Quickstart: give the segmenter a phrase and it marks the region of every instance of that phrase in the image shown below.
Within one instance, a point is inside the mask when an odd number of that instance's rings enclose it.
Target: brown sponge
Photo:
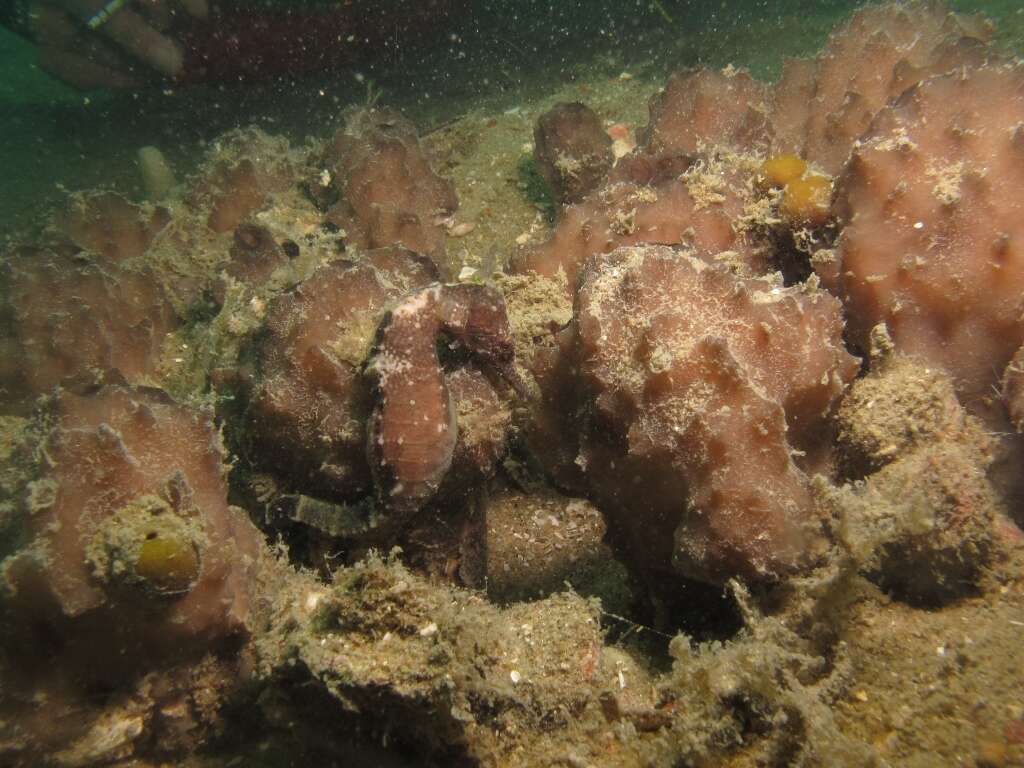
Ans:
[[[223,136],[213,147],[207,161],[193,180],[186,201],[190,207],[205,217],[208,228],[218,234],[230,232],[254,214],[269,206],[274,197],[296,187],[297,180],[287,142],[267,135],[257,129],[241,129]]]
[[[733,576],[770,580],[812,561],[822,545],[820,522],[813,509],[805,477],[794,462],[794,449],[813,452],[827,439],[826,418],[858,366],[842,346],[839,304],[832,296],[808,286],[787,288],[766,279],[740,278],[697,254],[650,246],[625,248],[591,260],[582,273],[570,335],[580,379],[575,409],[582,446],[577,460],[589,489],[626,545],[629,559],[647,574],[672,571],[717,584]]]
[[[781,79],[775,88],[771,117],[776,129],[775,152],[796,152],[830,174],[838,174],[857,138],[867,130],[875,114],[890,100],[931,75],[950,72],[965,65],[982,63],[990,54],[984,44],[992,35],[991,27],[983,18],[952,14],[941,2],[894,2],[862,8],[830,36],[823,52],[812,62],[787,62]]]
[[[445,235],[444,220],[453,214],[458,204],[453,185],[435,173],[419,143],[414,126],[399,114],[390,110],[362,109],[350,114],[327,148],[320,177],[310,185],[336,189],[341,198],[327,211],[326,220],[344,230],[347,242],[364,249],[399,245],[432,258],[438,265],[443,263]]]
[[[62,245],[50,249],[21,247],[9,255],[0,278],[6,284],[4,336],[12,358],[0,370],[0,378],[11,402],[29,401],[59,385],[76,386],[119,376],[136,383],[153,383],[164,340],[180,323],[158,280],[147,269],[123,269],[116,264],[101,264]]]
[[[675,73],[669,77],[663,90],[652,97],[649,104],[650,122],[640,133],[642,152],[655,156],[695,154],[710,146],[723,146],[746,151],[767,149],[772,133],[768,115],[768,90],[764,84],[753,79],[747,72],[730,67],[720,71],[705,68]]]
[[[1024,275],[1024,68],[1017,66],[983,67],[933,78],[914,87],[877,115],[870,132],[861,139],[837,184],[835,205],[843,227],[838,249],[839,263],[834,287],[843,298],[849,318],[851,340],[866,347],[871,329],[883,321],[897,350],[921,358],[951,374],[963,403],[976,414],[991,408],[994,389],[1007,365],[1024,340],[1022,309]]]
[[[683,174],[650,186],[629,182],[612,182],[580,203],[564,210],[549,240],[513,255],[510,271],[515,274],[535,273],[543,277],[554,277],[564,271],[566,288],[571,292],[580,269],[590,256],[611,251],[620,246],[640,244],[683,245],[716,254],[742,273],[757,274],[766,271],[768,254],[762,244],[753,236],[744,215],[753,195],[749,181],[751,173],[739,163],[712,155],[692,163]]]
[[[211,410],[198,411],[176,404],[159,390],[111,386],[85,396],[62,392],[42,417],[37,454],[48,457],[41,474],[27,489],[20,545],[2,563],[8,648],[34,668],[55,666],[76,685],[114,681],[186,658],[196,658],[244,630],[249,611],[252,564],[262,549],[261,537],[241,510],[227,506],[223,451]]]
[[[534,157],[538,170],[550,187],[557,202],[562,205],[579,202],[602,183],[613,163],[612,140],[605,131],[597,114],[583,103],[560,103],[540,116],[534,131]]]
[[[64,210],[57,215],[54,225],[75,245],[98,260],[108,264],[139,257],[146,252],[155,237],[170,221],[170,213],[166,208],[160,207],[145,208],[131,203],[113,192],[80,193],[72,196]]]

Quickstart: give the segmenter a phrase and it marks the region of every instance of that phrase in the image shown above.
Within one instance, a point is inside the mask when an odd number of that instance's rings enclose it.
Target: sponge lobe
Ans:
[[[538,170],[551,188],[559,204],[578,202],[600,185],[613,163],[612,141],[601,125],[600,119],[594,111],[582,103],[560,103],[540,116],[534,131],[535,146],[534,157]]]
[[[649,104],[650,122],[640,135],[644,153],[656,156],[694,154],[710,145],[728,146],[734,149],[745,150],[765,149],[770,142],[772,131],[768,116],[768,91],[765,85],[755,80],[746,72],[731,67],[720,71],[705,68],[675,73],[668,78],[664,89],[652,97]]]
[[[295,186],[295,173],[287,143],[253,129],[242,129],[227,134],[215,144],[209,158],[191,184],[187,199],[188,206],[205,218],[207,227],[217,234],[230,232],[243,222],[269,206],[275,198]]]
[[[741,278],[697,255],[660,247],[624,248],[590,261],[582,274],[571,331],[580,378],[581,450],[578,460],[590,489],[627,543],[626,550],[642,571],[674,571],[715,584],[737,575],[752,579],[775,578],[811,561],[822,542],[806,481],[793,459],[793,448],[812,452],[821,445],[829,411],[858,367],[842,346],[838,301],[812,288],[784,288],[770,280]]]
[[[748,182],[751,174],[741,165],[712,155],[695,162],[680,176],[649,186],[624,181],[612,182],[580,203],[565,209],[549,240],[513,255],[510,271],[519,275],[533,272],[542,277],[555,277],[564,272],[566,290],[573,291],[578,272],[589,257],[625,246],[641,244],[682,245],[717,254],[743,272],[756,274],[766,271],[768,253],[747,226],[744,215],[753,195]]]
[[[444,219],[454,213],[458,204],[453,185],[435,173],[420,145],[413,124],[399,114],[388,110],[366,109],[352,113],[327,148],[324,163],[331,177],[324,180],[339,191],[341,198],[326,214],[327,221],[345,230],[348,242],[364,249],[399,245],[432,258],[437,264],[442,264],[445,236]]]
[[[260,550],[260,536],[242,512],[227,505],[222,449],[211,411],[195,411],[175,403],[158,390],[108,386],[91,395],[60,394],[42,422],[40,453],[49,459],[43,475],[29,486],[22,539],[26,544],[3,562],[4,585],[10,592],[6,610],[12,611],[13,652],[30,665],[57,663],[69,679],[111,681],[198,654],[244,630],[249,611],[250,567]]]
[[[10,254],[0,277],[5,284],[5,333],[10,353],[8,364],[20,359],[21,364],[0,367],[0,379],[11,400],[29,401],[59,385],[75,386],[105,379],[113,374],[141,384],[155,379],[163,342],[180,323],[161,285],[147,269],[125,269],[115,264],[98,263],[61,245],[50,249],[23,247]]]
[[[865,7],[831,35],[822,54],[813,62],[788,62],[775,89],[772,122],[777,126],[776,151],[796,152],[831,174],[839,172],[857,138],[867,130],[875,114],[891,100],[911,86],[933,75],[946,73],[969,64],[981,64],[989,54],[983,43],[991,37],[991,27],[980,17],[968,17],[951,13],[940,3],[895,3]]]
[[[942,367],[952,375],[964,404],[976,412],[985,408],[993,386],[1024,339],[1021,298],[1024,293],[1024,88],[1024,67],[1007,66],[982,68],[933,78],[911,89],[878,114],[870,131],[858,144],[836,187],[836,207],[844,228],[839,243],[838,291],[846,303],[852,340],[866,347],[870,328],[883,321],[897,349]]]
[[[119,195],[111,192],[77,194],[71,198],[66,208],[57,215],[55,224],[76,246],[96,256],[105,263],[115,263],[141,256],[146,252],[156,236],[170,221],[170,212],[164,207],[144,208],[131,203]]]

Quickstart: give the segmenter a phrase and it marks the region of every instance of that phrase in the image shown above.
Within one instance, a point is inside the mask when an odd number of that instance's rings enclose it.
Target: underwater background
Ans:
[[[890,171],[920,125],[897,111],[851,171],[796,157],[801,150],[755,137],[788,57],[814,58],[864,3],[800,0],[453,1],[440,26],[387,27],[408,4],[368,3],[383,21],[372,51],[301,75],[80,92],[40,70],[32,43],[0,28],[0,766],[566,766],[570,768],[858,766],[1001,768],[1024,765],[1024,353],[1009,305],[1020,298],[1021,152],[983,183],[955,163],[933,162],[920,171],[922,197],[956,208],[977,182],[982,214],[889,215],[905,181]],[[876,290],[888,255],[937,220],[928,248],[953,251],[951,275],[905,300],[938,304],[942,329],[972,320],[958,305],[960,256],[990,236],[996,277],[976,292],[980,332],[958,346],[905,340]],[[897,7],[985,15],[992,29],[950,25],[984,40],[986,80],[964,99],[1019,90],[972,113],[1007,120],[1024,101],[1018,80],[1024,48],[1024,7],[1019,0],[908,2]],[[679,82],[754,105],[739,118],[722,108],[721,138],[681,150],[669,137]],[[658,398],[675,392],[700,422],[706,393],[684,389],[702,376],[726,392],[721,421],[706,426],[709,460],[693,461],[695,439]],[[355,8],[348,0],[229,0],[241,15]],[[671,516],[697,507],[767,509],[768,524],[739,515],[720,529]],[[366,223],[352,178],[362,178],[373,208],[398,199],[396,221]],[[574,130],[596,142],[603,160],[584,192],[588,158]],[[833,265],[842,250],[866,290],[860,295]],[[700,487],[722,466],[741,490]],[[701,68],[707,80],[690,83],[672,73]],[[699,349],[685,367],[665,351]],[[144,147],[159,148],[153,168],[139,158]],[[945,118],[942,95],[925,105]]]
[[[6,228],[31,221],[32,211],[60,199],[57,184],[72,190],[106,184],[138,193],[134,155],[138,146],[159,143],[182,171],[199,158],[201,143],[239,124],[257,123],[297,140],[325,134],[337,108],[366,99],[366,83],[352,78],[359,72],[385,93],[386,102],[404,111],[423,128],[449,120],[474,107],[508,108],[569,83],[627,70],[654,86],[672,69],[698,65],[747,67],[757,78],[774,79],[780,73],[783,57],[811,55],[820,48],[832,27],[860,4],[845,2],[679,2],[511,2],[462,2],[439,39],[409,46],[399,41],[353,67],[304,77],[297,82],[229,83],[175,90],[152,89],[138,93],[78,93],[36,69],[33,47],[7,30],[0,27],[0,124],[4,135],[0,157],[6,180],[0,192],[0,225]],[[949,5],[960,12],[984,11],[995,23],[997,38],[1019,51],[1024,31],[1024,15],[1015,0],[957,1]],[[301,3],[276,2],[275,8],[302,7]]]

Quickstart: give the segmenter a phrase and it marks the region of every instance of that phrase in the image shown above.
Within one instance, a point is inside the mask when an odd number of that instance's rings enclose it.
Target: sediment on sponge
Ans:
[[[165,341],[181,323],[160,283],[149,269],[125,269],[114,263],[100,263],[63,245],[50,248],[20,248],[9,254],[1,269],[5,290],[3,314],[7,317],[2,329],[11,355],[10,364],[20,358],[21,364],[0,367],[9,405],[24,406],[59,385],[67,387],[86,386],[109,379],[152,385],[159,379],[159,367]]]
[[[738,278],[712,259],[657,246],[623,248],[590,260],[581,275],[573,318],[563,346],[578,372],[573,404],[558,403],[580,436],[581,483],[606,514],[632,565],[646,575],[678,573],[717,584],[738,575],[751,579],[773,579],[813,561],[822,548],[820,521],[811,502],[806,478],[792,459],[794,446],[810,455],[802,461],[812,464],[827,442],[826,418],[858,366],[842,347],[838,301],[810,287],[785,288],[766,279]]]
[[[1020,299],[1024,288],[1024,133],[1024,70],[1018,65],[980,67],[930,79],[909,90],[878,113],[869,132],[862,137],[837,182],[835,208],[843,228],[828,286],[844,299],[851,341],[866,349],[871,329],[884,321],[896,350],[942,368],[952,376],[961,399],[972,412],[985,414],[994,425],[1002,420],[992,393],[1009,361],[1024,341]]]
[[[142,711],[177,697],[186,702],[203,679],[200,660],[221,668],[230,687],[240,674],[232,654],[249,633],[256,569],[265,563],[265,543],[244,512],[227,504],[223,462],[225,457],[211,411],[180,406],[159,390],[109,385],[88,394],[61,393],[44,406],[33,429],[29,455],[45,458],[24,490],[13,540],[19,543],[0,564],[2,583],[0,649],[6,662],[2,701],[5,735],[15,723],[29,737],[26,761],[40,750],[89,742],[90,729],[123,716],[123,697],[149,675],[150,693],[139,693],[134,706]],[[209,690],[209,717],[214,717],[220,694]],[[158,731],[161,726],[145,713],[139,719]],[[189,663],[193,677],[175,668]],[[182,719],[182,739],[191,725]],[[114,692],[109,696],[96,696],[97,690]],[[96,748],[104,756],[110,745]],[[50,721],[65,721],[56,730]]]
[[[456,212],[458,202],[453,185],[436,174],[420,144],[413,124],[393,110],[369,108],[351,111],[326,148],[317,179],[310,182],[311,189],[319,185],[318,196],[334,189],[338,199],[326,212],[324,220],[346,231],[346,242],[363,249],[401,246],[429,257],[444,271],[445,228],[442,221]]]
[[[856,382],[844,397],[837,412],[839,461],[844,477],[858,479],[877,471],[898,458],[931,442],[951,438],[971,444],[983,454],[990,450],[990,442],[980,422],[967,414],[958,400],[952,379],[940,370],[929,368],[925,361],[893,353],[887,357],[874,359],[870,373]]]
[[[1024,432],[1024,346],[1015,355],[1004,371],[1002,386],[1003,390],[1003,398],[1012,423],[1018,432]]]
[[[920,361],[897,355],[878,360],[870,374],[855,383],[837,413],[842,464],[857,481],[836,488],[818,480],[816,492],[833,514],[837,540],[849,551],[858,567],[883,588],[899,598],[918,605],[941,605],[976,592],[996,550],[996,523],[1005,513],[988,475],[996,440],[957,400],[950,377]]]
[[[782,78],[774,88],[771,120],[776,129],[773,150],[798,154],[831,175],[839,172],[856,140],[868,129],[875,114],[905,90],[931,76],[954,71],[967,65],[980,65],[993,54],[985,46],[993,31],[984,17],[953,14],[941,3],[892,2],[863,8],[831,34],[821,54],[815,60],[786,62]]]
[[[599,510],[586,500],[563,496],[552,491],[542,490],[526,493],[512,489],[502,489],[488,497],[486,507],[487,524],[484,581],[489,598],[501,605],[560,593],[568,580],[579,595],[601,597],[603,610],[620,614],[629,613],[631,599],[626,574],[603,542],[607,528]]]

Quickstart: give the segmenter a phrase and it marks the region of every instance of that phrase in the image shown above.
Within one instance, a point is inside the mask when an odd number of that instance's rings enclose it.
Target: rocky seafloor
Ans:
[[[653,96],[625,72],[606,86],[495,115],[470,115],[426,133],[381,103],[344,110],[332,137],[298,145],[251,127],[216,140],[196,172],[180,180],[155,148],[139,154],[148,200],[132,202],[111,189],[77,192],[32,234],[10,240],[0,266],[0,426],[0,763],[13,765],[1008,766],[1024,764],[1024,505],[1024,67],[994,42],[991,23],[928,2],[868,6],[837,26],[816,58],[789,61],[774,85],[733,67],[675,72]]]

